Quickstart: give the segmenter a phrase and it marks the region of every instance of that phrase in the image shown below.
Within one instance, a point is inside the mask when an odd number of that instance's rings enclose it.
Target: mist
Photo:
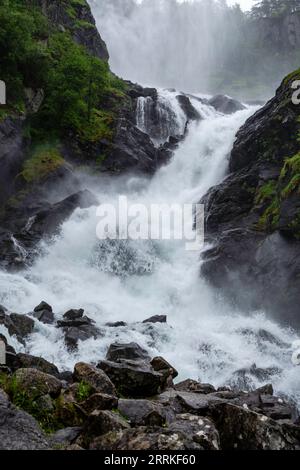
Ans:
[[[285,74],[292,70],[294,57],[292,52],[284,49],[281,39],[278,44],[274,44],[272,18],[268,24],[258,21],[253,21],[250,14],[242,11],[238,5],[228,6],[225,0],[196,0],[192,2],[182,2],[178,0],[106,0],[89,0],[102,35],[107,44],[110,55],[110,64],[113,71],[121,77],[138,83],[157,87],[174,88],[188,92],[217,93],[226,93],[240,99],[264,99],[272,96],[276,87]],[[266,32],[266,25],[271,30]]]

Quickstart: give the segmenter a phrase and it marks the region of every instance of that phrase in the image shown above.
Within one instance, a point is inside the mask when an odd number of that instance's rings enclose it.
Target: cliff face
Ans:
[[[247,32],[251,38],[252,42],[262,44],[267,48],[271,48],[279,52],[284,51],[289,52],[293,49],[298,49],[300,46],[300,13],[299,12],[279,17],[257,19],[249,23]]]
[[[292,82],[300,77],[300,70],[286,78],[278,89],[275,97],[245,123],[238,133],[230,158],[230,174],[222,184],[210,190],[205,197],[207,239],[215,245],[204,254],[203,274],[216,286],[223,289],[232,300],[245,308],[265,308],[284,321],[299,326],[300,320],[298,307],[300,298],[300,155],[300,107],[292,103]]]

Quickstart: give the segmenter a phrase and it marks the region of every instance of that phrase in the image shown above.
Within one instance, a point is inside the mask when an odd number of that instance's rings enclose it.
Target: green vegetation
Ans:
[[[276,194],[277,189],[277,185],[276,181],[272,180],[267,182],[267,183],[260,187],[256,195],[255,201],[256,205],[267,201],[268,200],[273,199],[273,198]]]
[[[22,173],[18,176],[22,176],[27,183],[39,182],[46,177],[46,176],[60,167],[64,164],[64,158],[60,155],[57,144],[46,144],[44,145],[40,145],[36,147],[29,158],[25,161]]]
[[[39,111],[28,119],[28,133],[34,141],[44,142],[49,135],[53,138],[73,134],[81,141],[94,141],[103,138],[111,140],[113,136],[114,125],[119,103],[124,97],[125,86],[123,82],[111,73],[106,62],[90,55],[83,46],[78,45],[72,38],[71,31],[62,32],[55,29],[32,0],[26,2],[19,0],[3,0],[0,6],[0,60],[1,78],[7,83],[8,107],[1,112],[0,119],[10,113],[20,113],[25,111],[25,88],[44,89],[45,98]],[[76,7],[86,5],[85,0],[63,0],[68,15],[73,18],[75,27],[91,27],[94,25],[76,19]]]
[[[84,401],[92,395],[93,391],[92,387],[90,385],[83,381],[82,380],[79,384],[78,390],[77,391],[76,398],[78,401],[80,403]]]

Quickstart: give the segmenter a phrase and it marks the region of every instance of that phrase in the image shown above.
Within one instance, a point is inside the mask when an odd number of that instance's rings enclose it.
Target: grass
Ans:
[[[26,183],[35,183],[39,182],[47,177],[51,173],[58,169],[64,164],[64,160],[59,151],[57,145],[47,143],[39,145],[34,149],[30,157],[26,160],[24,164],[23,169],[19,176],[23,177]]]

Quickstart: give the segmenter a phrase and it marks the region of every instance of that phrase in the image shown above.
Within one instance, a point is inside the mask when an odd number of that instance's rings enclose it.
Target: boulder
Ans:
[[[166,323],[167,321],[167,316],[165,315],[155,315],[143,321],[143,323]]]
[[[127,418],[129,423],[133,426],[163,426],[175,420],[175,414],[171,408],[172,407],[164,407],[161,403],[157,403],[149,400],[141,399],[120,399],[118,405],[118,410],[120,411],[121,415]]]
[[[16,355],[19,363],[19,367],[17,368],[27,368],[36,369],[49,375],[54,376],[58,378],[59,372],[58,368],[53,364],[49,362],[41,357],[38,357],[27,354],[20,353]]]
[[[109,322],[104,325],[111,328],[113,328],[123,327],[127,326],[127,323],[122,321],[118,321],[116,322]]]
[[[118,406],[118,398],[114,396],[102,393],[94,393],[84,401],[80,403],[82,407],[88,415],[89,414],[91,413],[95,410],[109,410],[116,409]]]
[[[57,378],[53,376],[32,368],[23,368],[16,371],[13,376],[16,382],[18,387],[28,394],[31,398],[37,398],[41,396],[49,394],[51,397],[55,398],[59,396],[62,386],[61,382]]]
[[[13,313],[10,315],[0,311],[0,323],[8,329],[10,336],[16,336],[16,337],[20,343],[25,344],[25,340],[27,336],[33,332],[34,326],[34,320],[25,315],[21,315]]]
[[[199,113],[194,107],[191,102],[189,97],[185,95],[178,95],[176,97],[180,105],[186,116],[188,121],[193,121],[202,119]]]
[[[36,319],[45,324],[53,324],[55,319],[54,314],[53,312],[45,309],[46,310],[40,310],[36,312],[33,312],[33,315]]]
[[[209,100],[208,104],[213,107],[218,111],[224,114],[232,114],[238,111],[246,109],[246,107],[242,104],[236,100],[230,97],[223,95],[217,95],[215,96]]]
[[[49,450],[50,446],[44,433],[43,433],[35,419],[25,412],[18,409],[11,404],[6,394],[0,389],[0,450]]]
[[[76,310],[72,309],[65,313],[62,320],[57,321],[57,327],[63,329],[65,340],[67,347],[70,351],[76,350],[78,346],[78,341],[85,341],[88,339],[92,338],[96,339],[101,333],[99,329],[95,326],[95,322],[88,317],[83,315],[85,311],[82,309]]]
[[[68,310],[63,316],[64,320],[68,321],[72,321],[77,320],[82,318],[84,313],[84,309],[70,309],[72,310]]]
[[[176,420],[170,424],[169,429],[172,432],[180,434],[178,435],[186,436],[195,443],[199,444],[203,450],[220,450],[220,441],[219,434],[214,423],[210,419],[197,416],[192,414],[186,413],[184,414],[180,414],[176,416]]]
[[[215,422],[220,435],[221,447],[224,450],[234,449],[239,450],[295,450],[300,448],[299,440],[294,428],[285,429],[275,421],[263,415],[251,411],[244,407],[240,407],[229,403],[216,403],[210,411],[211,416]]]
[[[114,385],[107,374],[100,369],[88,364],[82,362],[75,365],[73,374],[74,378],[77,382],[83,382],[89,385],[95,393],[103,393],[109,395],[116,396],[116,390]]]
[[[50,440],[51,444],[54,448],[59,447],[66,445],[70,445],[74,443],[80,434],[82,430],[82,427],[76,426],[78,427],[70,427],[62,429],[61,429],[52,435]]]
[[[135,360],[125,360],[123,359],[118,362],[102,361],[97,365],[98,368],[103,370],[109,377],[114,384],[120,394],[127,397],[147,397],[155,395],[161,391],[165,384],[165,380],[162,374],[155,372],[151,366],[147,362]]]
[[[34,308],[34,312],[47,311],[52,312],[52,308],[49,304],[44,301],[42,301],[39,305]]]
[[[190,392],[205,394],[208,394],[216,392],[216,390],[214,386],[210,384],[203,384],[193,380],[189,379],[186,380],[181,382],[175,385],[175,388],[177,391]]]
[[[123,359],[136,360],[149,360],[150,362],[150,357],[146,350],[142,348],[136,343],[130,343],[126,344],[120,343],[114,343],[110,345],[110,346],[106,355],[106,359],[113,362],[118,361]]]
[[[159,356],[152,359],[150,363],[155,371],[160,372],[166,376],[168,378],[169,376],[173,378],[177,378],[178,374],[177,370],[172,366],[163,358]]]
[[[98,436],[104,435],[112,431],[115,433],[122,430],[130,428],[128,422],[120,415],[111,411],[105,410],[95,410],[90,414],[85,423],[83,431],[83,441],[85,446],[92,440]]]

